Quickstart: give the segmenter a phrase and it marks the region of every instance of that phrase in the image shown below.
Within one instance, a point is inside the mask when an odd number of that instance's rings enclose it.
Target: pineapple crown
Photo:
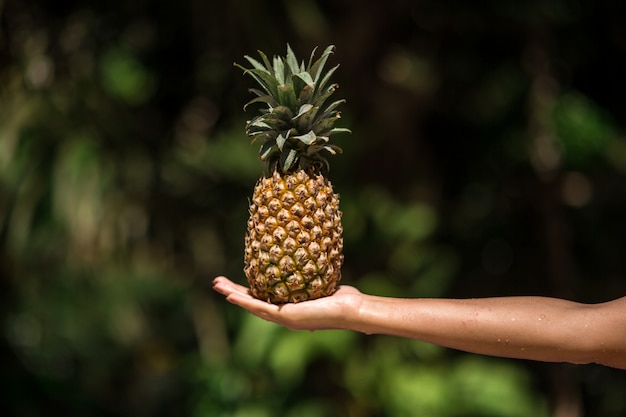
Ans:
[[[258,51],[262,62],[248,56],[244,56],[253,68],[247,68],[235,63],[236,66],[255,79],[261,88],[250,88],[250,92],[257,96],[244,106],[244,111],[250,104],[263,103],[267,106],[260,109],[260,115],[246,122],[246,135],[252,138],[252,142],[261,141],[259,157],[266,165],[266,172],[270,173],[276,170],[282,173],[290,173],[302,168],[311,173],[326,173],[329,169],[328,156],[342,152],[341,148],[329,142],[332,134],[351,131],[347,129],[334,127],[335,122],[341,117],[340,112],[335,109],[346,100],[336,100],[321,110],[327,100],[338,88],[337,84],[329,83],[330,77],[340,65],[323,72],[327,60],[334,50],[334,46],[328,46],[317,60],[314,60],[316,47],[312,52],[307,66],[304,62],[299,63],[291,48],[288,44],[286,57],[274,56],[271,62],[262,51]]]

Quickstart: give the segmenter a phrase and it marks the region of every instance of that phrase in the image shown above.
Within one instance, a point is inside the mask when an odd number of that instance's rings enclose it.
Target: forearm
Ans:
[[[602,361],[600,345],[604,345],[613,350],[623,348],[619,343],[609,337],[606,341],[599,340],[597,333],[600,314],[607,314],[587,305],[552,298],[530,297],[512,297],[459,300],[449,299],[392,299],[365,295],[354,323],[354,329],[366,333],[386,334],[407,337],[465,351],[491,355],[547,361],[561,361],[579,363]],[[624,351],[611,354],[611,365],[624,367]]]
[[[236,284],[224,277],[214,279],[214,289],[227,296],[227,300],[244,308],[257,316],[295,330],[347,329],[372,334],[385,334],[411,338],[465,351],[490,355],[547,361],[581,363],[595,362],[626,370],[626,297],[600,304],[588,305],[553,298],[531,297],[510,297],[461,300],[447,299],[408,299],[388,298],[366,295],[351,286],[341,286],[334,295],[310,301],[277,306],[254,298],[246,287]]]

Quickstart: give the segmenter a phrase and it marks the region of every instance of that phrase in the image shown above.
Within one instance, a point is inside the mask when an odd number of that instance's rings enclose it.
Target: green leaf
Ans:
[[[271,72],[272,68],[269,60],[265,54],[262,51],[258,50],[258,52],[262,59],[268,72]]]
[[[260,130],[247,129],[246,132],[247,136],[253,137],[261,135],[269,135],[268,130],[264,130],[258,129]],[[254,140],[257,140],[259,138],[254,138]]]
[[[316,97],[312,104],[318,107],[322,107],[322,106],[327,99],[334,93],[336,88],[336,84],[334,84],[323,94],[320,95]]]
[[[275,99],[275,98],[269,95],[264,95],[251,100],[247,103],[245,105],[243,109],[246,110],[249,105],[260,102],[265,103],[272,107],[278,106],[278,102]]]
[[[324,149],[334,155],[338,153],[342,153],[343,152],[341,148],[335,145],[331,144],[324,146]]]
[[[264,121],[256,119],[249,123],[249,127],[258,127],[264,129],[272,129],[273,127]]]
[[[285,71],[284,64],[283,60],[279,57],[274,57],[273,64],[274,71],[274,75],[279,85],[284,84],[285,84]]]
[[[307,69],[311,69],[313,64],[313,60],[318,47],[314,47],[314,48],[311,53],[307,67]]]
[[[313,105],[308,103],[303,105],[302,105],[298,111],[298,115],[294,116],[292,120],[296,120],[297,119],[308,112],[313,108]]]
[[[327,118],[323,119],[319,119],[317,123],[314,124],[313,128],[317,134],[321,135],[333,128],[334,123],[340,118],[337,116],[335,117]]]
[[[254,94],[258,96],[262,96],[267,94],[263,91],[258,89],[253,88],[249,88],[248,90],[249,92]]]
[[[349,129],[345,128],[332,128],[330,132],[331,134],[340,133],[347,133],[351,134],[353,132]]]
[[[247,135],[252,137],[251,143],[255,143],[260,141],[262,143],[268,143],[271,145],[275,143],[275,132],[271,131],[272,132],[258,132],[257,134],[251,135]]]
[[[296,98],[295,92],[293,88],[293,85],[289,84],[282,84],[277,87],[277,93],[278,101],[282,104],[290,108],[295,108],[297,99]]]
[[[278,85],[277,81],[272,74],[265,70],[255,69],[246,69],[242,67],[245,71],[244,74],[248,74],[252,76],[267,93],[267,94],[275,96],[277,95]]]
[[[298,140],[306,145],[310,145],[314,143],[317,137],[317,136],[314,131],[310,130],[307,134],[297,136],[293,136],[293,139],[297,139]]]
[[[298,77],[300,79],[305,83],[310,86],[314,86],[314,82],[311,76],[308,72],[300,72],[298,73],[294,73],[294,77]]]
[[[323,72],[323,69],[329,56],[333,53],[334,47],[333,45],[329,45],[325,50],[321,57],[314,63],[312,67],[309,68],[309,71],[314,78],[314,82],[317,84],[319,78]]]
[[[292,74],[296,74],[296,73],[300,72],[296,56],[295,55],[289,44],[287,44],[287,50],[286,61],[290,69]]]
[[[247,55],[245,55],[244,58],[248,60],[252,65],[255,68],[259,70],[264,71],[269,73],[268,69],[266,68],[259,62],[255,59]]]
[[[329,113],[331,112],[341,104],[345,103],[347,101],[344,99],[340,99],[342,100],[338,100],[332,103],[325,109],[324,114],[322,117],[326,117],[324,115]]]
[[[270,142],[266,142],[261,145],[261,147],[259,153],[259,159],[263,161],[267,159],[267,158],[272,152],[274,148],[274,144]]]
[[[313,95],[314,89],[314,85],[309,85],[307,84],[300,90],[298,98],[298,102],[299,104],[306,103],[310,102]]]
[[[290,170],[293,165],[296,161],[297,157],[297,151],[294,149],[290,149],[287,153],[283,152],[281,155],[281,165],[283,172],[286,172]]]
[[[326,84],[330,79],[330,78],[333,74],[339,67],[339,65],[337,65],[327,72],[321,81],[318,83],[316,78],[316,92],[320,92],[323,91]],[[336,89],[338,85],[337,84],[333,84],[328,88]]]
[[[276,139],[276,144],[279,150],[282,151],[283,149],[283,147],[287,139],[287,137],[283,136],[281,132]]]
[[[323,146],[321,145],[312,145],[307,148],[306,151],[305,155],[308,157],[310,157],[315,154],[320,152],[323,148]]]
[[[307,131],[312,129],[312,125],[315,119],[319,109],[317,106],[313,106],[307,111],[297,119],[294,120],[300,132]]]
[[[288,107],[281,105],[277,105],[277,106],[271,109],[271,112],[275,114],[276,116],[282,120],[287,121],[291,121],[293,118],[293,111]]]

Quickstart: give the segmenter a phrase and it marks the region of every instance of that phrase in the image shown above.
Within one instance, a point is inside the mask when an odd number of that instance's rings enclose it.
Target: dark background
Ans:
[[[534,294],[594,303],[626,295],[626,110],[623,75],[626,71],[626,32],[624,6],[619,1],[503,0],[490,2],[389,0],[384,2],[334,1],[79,1],[0,1],[0,228],[0,413],[4,416],[82,415],[101,416],[544,416],[623,416],[626,411],[626,373],[596,365],[546,364],[471,355],[409,340],[336,331],[294,333],[255,318],[227,303],[209,288],[212,277],[224,274],[243,284],[242,262],[248,198],[262,167],[242,127],[257,110],[242,111],[253,82],[232,65],[260,49],[269,55],[285,54],[287,42],[305,60],[315,46],[337,45],[328,65],[341,64],[334,79],[341,85],[334,97],[346,97],[341,125],[354,133],[335,138],[345,153],[333,158],[330,176],[341,197],[345,235],[344,282],[372,294],[414,297],[472,297]]]

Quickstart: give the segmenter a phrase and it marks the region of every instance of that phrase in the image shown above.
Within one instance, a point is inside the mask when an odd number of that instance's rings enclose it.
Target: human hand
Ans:
[[[237,284],[225,277],[221,276],[213,279],[213,289],[226,296],[227,301],[239,306],[261,318],[294,330],[349,329],[352,322],[358,314],[364,295],[354,287],[342,285],[333,295],[313,300],[279,305],[271,304],[253,297],[248,288]]]

